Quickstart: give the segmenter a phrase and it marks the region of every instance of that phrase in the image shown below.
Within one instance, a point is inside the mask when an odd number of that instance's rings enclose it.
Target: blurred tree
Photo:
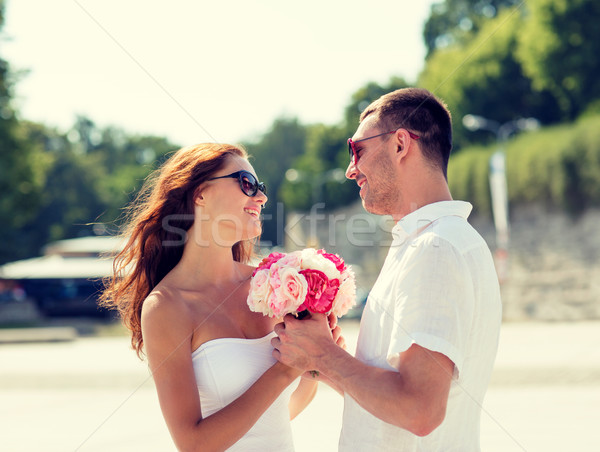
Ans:
[[[522,0],[446,0],[440,3],[432,4],[431,13],[424,26],[423,35],[427,51],[426,58],[430,57],[436,50],[443,49],[456,44],[461,44],[470,39],[473,34],[477,33],[486,21],[497,16],[502,9],[513,6],[523,4]]]
[[[101,138],[101,134],[96,125],[92,120],[82,115],[77,115],[76,118],[75,123],[67,135],[69,139],[73,144],[74,150],[81,153],[87,154],[91,152],[100,144]]]
[[[392,77],[387,84],[381,85],[375,82],[371,82],[360,88],[351,96],[350,103],[345,107],[344,119],[341,124],[332,126],[317,124],[307,127],[306,152],[294,161],[292,167],[298,171],[298,181],[285,181],[282,187],[281,196],[287,207],[294,210],[309,211],[315,202],[325,202],[325,209],[334,209],[358,201],[356,184],[341,177],[349,162],[347,146],[347,139],[353,135],[358,127],[360,114],[370,103],[386,93],[409,86],[403,78]],[[337,168],[343,172],[334,172]],[[337,180],[334,176],[341,176]]]
[[[114,222],[120,215],[122,208],[132,201],[142,185],[144,180],[150,172],[164,162],[169,154],[175,151],[178,147],[162,137],[134,135],[129,135],[124,131],[115,127],[109,127],[104,129],[92,131],[93,136],[97,136],[88,154],[91,159],[95,159],[104,170],[105,174],[99,181],[98,189],[102,200],[106,207],[102,217],[103,221]]]
[[[358,127],[360,114],[373,101],[385,94],[392,91],[410,86],[402,77],[391,77],[387,84],[381,85],[375,82],[370,82],[360,88],[351,95],[350,103],[345,107],[344,122],[344,128],[348,139],[352,136]],[[344,139],[344,151],[347,155],[346,141]]]
[[[0,210],[0,235],[2,242],[0,249],[0,263],[6,262],[16,256],[27,256],[27,240],[23,235],[22,228],[34,215],[39,205],[39,197],[44,180],[44,170],[46,162],[39,148],[24,139],[16,114],[11,104],[12,95],[13,75],[7,62],[0,57]],[[0,30],[3,24],[4,16],[4,1],[0,0]]]
[[[38,152],[36,157],[43,170],[42,179],[37,195],[35,208],[25,220],[21,222],[18,229],[13,226],[8,232],[18,236],[13,238],[19,252],[11,249],[7,250],[5,261],[37,255],[45,244],[51,241],[93,234],[95,223],[108,224],[108,232],[118,233],[118,219],[123,208],[132,200],[142,184],[145,177],[177,147],[162,137],[130,135],[119,129],[112,127],[100,129],[88,118],[78,116],[72,129],[66,133],[62,133],[53,128],[27,121],[20,121],[17,128],[22,141]],[[14,187],[8,193],[15,192]]]
[[[519,45],[516,55],[523,66],[525,72],[533,81],[533,87],[538,91],[549,90],[558,100],[563,119],[572,120],[589,106],[591,102],[600,100],[600,59],[598,55],[600,48],[600,3],[596,0],[531,0],[527,2],[530,13],[519,35]]]
[[[260,180],[264,181],[267,186],[268,201],[263,211],[264,218],[262,240],[278,246],[283,244],[283,232],[285,225],[285,220],[279,192],[281,186],[284,181],[286,169],[290,168],[294,160],[305,152],[306,140],[306,127],[299,122],[297,118],[280,117],[274,121],[270,129],[256,142],[243,143],[251,157],[251,162]]]
[[[109,229],[114,233],[118,232],[120,216],[125,206],[134,199],[148,174],[166,159],[166,155],[179,148],[163,137],[131,135],[116,127],[98,128],[91,119],[79,115],[73,127],[66,135],[63,149],[51,153],[54,158],[45,189],[44,206],[40,214],[51,221],[48,239],[52,240],[80,235],[87,235],[91,233],[90,223],[109,223]],[[64,192],[62,196],[59,188],[62,184]]]
[[[42,207],[38,214],[37,222],[43,222],[45,226],[45,242],[80,236],[91,235],[92,231],[88,224],[99,220],[107,207],[106,199],[100,189],[100,182],[106,175],[105,169],[100,165],[98,159],[78,154],[71,149],[66,149],[53,155],[52,165],[47,175],[47,180],[42,201]]]
[[[463,44],[437,50],[427,61],[424,69],[420,75],[418,85],[428,89],[441,98],[447,103],[453,116],[454,144],[455,150],[473,143],[490,141],[495,137],[486,131],[475,133],[466,131],[462,123],[463,116],[467,114],[477,114],[501,123],[520,117],[535,117],[543,123],[551,123],[560,120],[559,110],[555,97],[547,90],[535,91],[532,86],[532,81],[524,74],[521,64],[515,57],[518,43],[517,38],[523,27],[523,19],[520,14],[505,10],[495,18],[487,21],[471,39]]]
[[[296,159],[291,167],[296,171],[294,179],[285,181],[281,189],[281,197],[288,209],[304,211],[310,210],[314,204],[324,202],[326,209],[332,209],[348,203],[348,199],[353,197],[355,191],[350,183],[343,176],[343,172],[347,163],[347,152],[345,152],[347,136],[342,126],[329,126],[321,124],[316,124],[307,127],[306,152]]]

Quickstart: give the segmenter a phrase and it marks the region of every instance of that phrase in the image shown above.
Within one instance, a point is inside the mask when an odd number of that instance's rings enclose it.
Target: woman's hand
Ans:
[[[337,326],[338,320],[336,316],[332,313],[330,313],[327,317],[327,319],[329,324],[329,328],[333,331],[336,326]]]
[[[345,339],[341,334],[341,327],[339,327],[337,317],[332,313],[330,313],[327,318],[334,342],[339,346],[345,350],[346,350],[346,343]]]
[[[336,344],[343,349],[346,350],[347,346],[346,347],[346,342],[344,336],[342,336],[342,332],[341,327],[340,327],[336,325],[332,331],[332,336]]]

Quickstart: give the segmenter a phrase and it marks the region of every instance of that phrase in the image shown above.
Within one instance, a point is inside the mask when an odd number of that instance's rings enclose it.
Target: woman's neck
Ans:
[[[241,281],[247,278],[238,262],[234,261],[231,248],[211,244],[204,246],[200,246],[192,241],[188,241],[184,248],[183,254],[179,262],[170,273],[171,277],[171,283],[190,289],[204,287],[207,285],[218,285]]]

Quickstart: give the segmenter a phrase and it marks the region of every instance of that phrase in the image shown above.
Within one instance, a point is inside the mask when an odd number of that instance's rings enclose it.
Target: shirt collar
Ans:
[[[463,201],[442,201],[426,205],[407,215],[397,222],[392,231],[393,238],[402,240],[413,233],[419,228],[439,219],[446,216],[458,216],[467,219],[473,207],[470,203]]]

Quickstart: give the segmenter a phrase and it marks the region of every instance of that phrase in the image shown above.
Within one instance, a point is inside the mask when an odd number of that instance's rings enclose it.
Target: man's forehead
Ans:
[[[355,141],[359,140],[366,137],[379,133],[379,128],[377,119],[373,116],[369,116],[363,120],[360,124],[352,138]]]

